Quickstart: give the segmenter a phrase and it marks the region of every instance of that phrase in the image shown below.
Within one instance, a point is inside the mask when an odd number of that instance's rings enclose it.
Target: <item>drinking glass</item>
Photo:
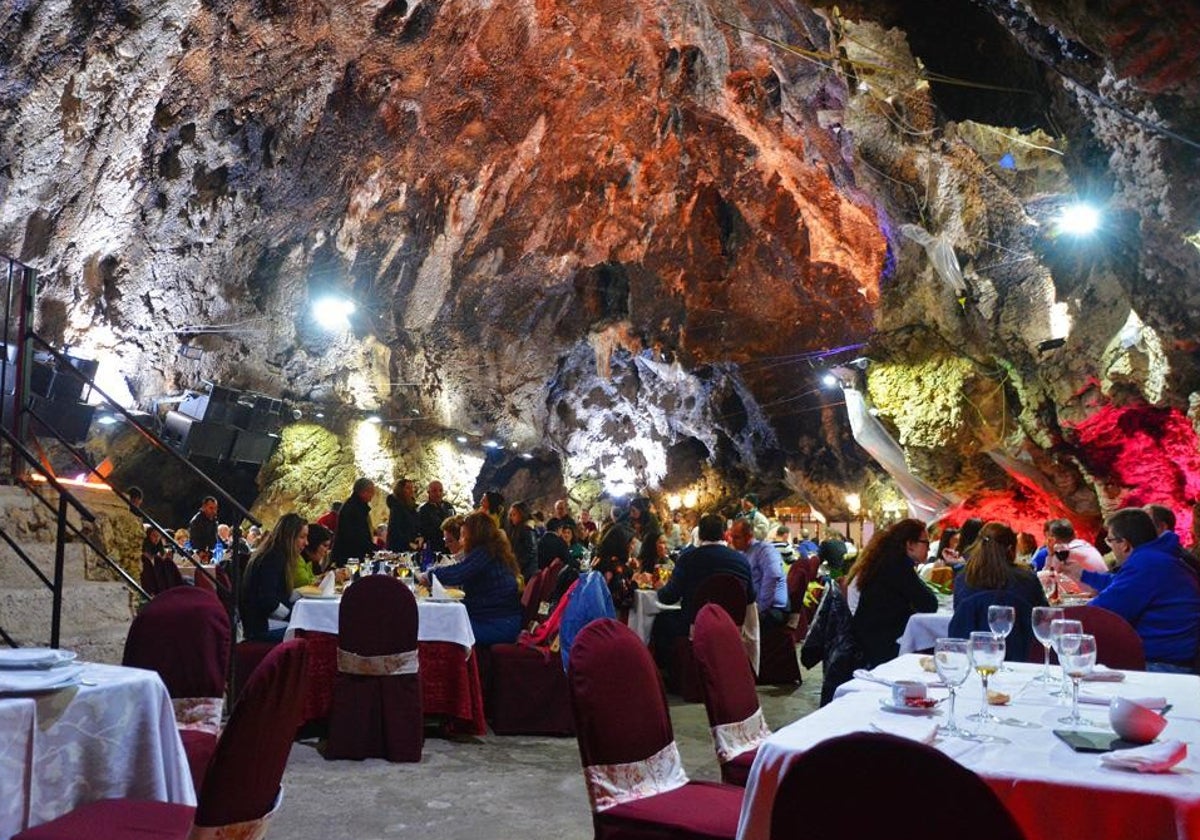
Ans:
[[[1052,645],[1051,632],[1051,623],[1056,620],[1062,620],[1064,616],[1063,608],[1051,607],[1034,607],[1032,613],[1032,628],[1035,636],[1044,649],[1044,666],[1042,674],[1035,677],[1035,681],[1046,683],[1050,682],[1049,663],[1049,653]]]
[[[1006,640],[1013,628],[1015,621],[1015,608],[1011,606],[991,605],[988,609],[988,624],[992,633]],[[1013,670],[1002,664],[1001,670],[1009,671]]]
[[[990,713],[987,694],[989,677],[997,671],[1003,663],[1006,649],[1004,638],[987,631],[979,631],[970,633],[969,648],[971,664],[981,677],[983,688],[983,697],[980,710],[977,714],[968,717],[982,724],[997,723],[1001,720]]]
[[[1061,666],[1063,662],[1064,651],[1062,647],[1062,636],[1067,635],[1078,635],[1083,633],[1083,627],[1081,621],[1064,619],[1056,619],[1051,622],[1051,640]],[[1051,692],[1049,696],[1065,698],[1069,696],[1068,679],[1064,668],[1060,690]]]
[[[963,639],[947,638],[940,638],[935,641],[934,657],[935,667],[940,679],[945,683],[949,691],[949,721],[940,727],[941,732],[948,736],[968,737],[969,733],[958,726],[955,717],[956,690],[963,684],[969,675],[972,667],[968,641]]]
[[[1093,722],[1083,719],[1079,716],[1078,701],[1079,684],[1083,678],[1092,672],[1095,664],[1097,651],[1095,636],[1087,634],[1064,634],[1061,638],[1061,645],[1065,653],[1060,655],[1064,670],[1071,680],[1072,686],[1072,710],[1070,715],[1059,719],[1060,722],[1076,727],[1097,725]]]

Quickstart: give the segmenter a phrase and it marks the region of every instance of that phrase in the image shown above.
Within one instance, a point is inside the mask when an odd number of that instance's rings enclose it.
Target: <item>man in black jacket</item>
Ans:
[[[349,558],[364,559],[375,550],[369,505],[375,494],[376,486],[370,478],[359,478],[355,482],[350,496],[343,505],[339,515],[338,526],[331,554],[332,562],[339,567],[344,566]]]
[[[207,558],[211,556],[218,539],[218,524],[217,520],[218,504],[214,496],[207,496],[202,501],[199,509],[190,522],[189,527],[189,540],[191,548],[194,552],[205,552]]]
[[[435,480],[430,482],[427,488],[427,501],[419,508],[420,531],[426,545],[435,553],[447,553],[442,527],[442,522],[455,515],[455,507],[444,499],[444,487],[440,481]]]

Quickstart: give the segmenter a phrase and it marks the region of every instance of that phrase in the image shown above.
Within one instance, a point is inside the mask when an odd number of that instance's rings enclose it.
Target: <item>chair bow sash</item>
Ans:
[[[220,734],[224,700],[219,697],[196,697],[192,698],[174,698],[172,702],[175,718],[178,728],[206,732],[216,735]]]
[[[723,764],[746,752],[755,748],[765,740],[771,733],[765,722],[760,706],[748,719],[738,722],[716,725],[711,729],[719,762]]]
[[[610,765],[592,765],[584,768],[585,781],[594,812],[601,812],[622,803],[670,791],[686,785],[689,781],[683,768],[676,744],[674,740],[656,754],[642,761]]]
[[[218,826],[204,826],[192,825],[187,840],[263,840],[266,835],[270,820],[277,812],[282,802],[283,792],[281,787],[270,811],[261,818],[237,823]]]
[[[337,660],[338,672],[366,676],[392,676],[418,673],[418,650],[413,650],[375,656],[362,656],[340,648],[337,652]]]

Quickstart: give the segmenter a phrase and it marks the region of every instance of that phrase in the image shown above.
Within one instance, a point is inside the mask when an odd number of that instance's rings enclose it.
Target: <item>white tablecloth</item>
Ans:
[[[910,617],[903,634],[898,640],[900,655],[932,649],[937,639],[948,636],[950,622],[953,614],[952,610],[940,610],[935,613],[916,613]]]
[[[0,840],[58,817],[83,804],[106,798],[125,798],[197,804],[191,776],[177,728],[170,698],[159,676],[152,671],[88,663],[81,674],[89,684],[37,695],[0,697]]]
[[[661,604],[658,600],[656,590],[644,590],[640,589],[636,591],[633,605],[629,612],[628,624],[647,645],[650,640],[654,617],[661,612],[682,609],[679,604]]]
[[[1193,746],[1193,753],[1169,774],[1144,774],[1101,768],[1096,754],[1076,753],[1054,735],[1052,730],[1069,728],[1057,721],[1070,710],[1032,680],[1042,666],[1008,662],[1013,671],[994,674],[989,685],[1014,697],[1010,706],[991,708],[1001,717],[1037,725],[1032,728],[993,724],[987,731],[1011,743],[980,743],[951,738],[940,738],[934,746],[984,778],[1016,816],[1029,840],[1085,840],[1097,837],[1137,837],[1141,840],[1181,840],[1200,823],[1200,748]],[[836,701],[773,734],[759,750],[749,781],[737,835],[740,840],[766,840],[769,835],[770,813],[778,783],[789,765],[819,741],[856,731],[870,731],[872,721],[911,717],[883,711],[878,702],[891,694],[885,685],[855,679],[841,687]],[[1200,744],[1200,677],[1129,671],[1123,683],[1085,683],[1085,690],[1099,696],[1166,696],[1173,706],[1161,738]],[[921,671],[916,655],[907,655],[880,666],[873,673],[886,679],[936,679],[936,675]],[[981,680],[971,676],[959,693],[956,714],[958,722],[971,730],[977,725],[963,718],[978,710],[981,699]],[[1084,718],[1107,722],[1107,708],[1099,705],[1080,704]],[[1113,792],[1123,792],[1135,798],[1113,810]],[[1102,805],[1108,808],[1100,828],[1093,823]],[[1052,820],[1039,810],[1047,802],[1054,803]],[[934,689],[930,696],[945,697],[945,690]],[[1154,808],[1137,807],[1141,797]],[[945,720],[944,711],[933,720]]]
[[[436,602],[418,599],[418,641],[451,642],[463,646],[469,653],[475,642],[465,605],[459,603]],[[315,599],[303,598],[294,604],[285,639],[293,638],[296,630],[301,629],[334,634],[338,633],[340,599]]]

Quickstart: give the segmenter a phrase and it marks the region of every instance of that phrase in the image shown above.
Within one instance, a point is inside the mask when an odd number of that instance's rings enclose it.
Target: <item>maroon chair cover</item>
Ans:
[[[755,679],[744,649],[739,631],[726,612],[714,603],[701,608],[694,623],[693,648],[698,667],[704,702],[710,727],[727,727],[731,724],[744,724],[745,733],[734,740],[761,738],[769,733],[761,719],[761,708],[755,688]],[[723,745],[714,732],[714,740],[721,765],[722,781],[744,787],[757,746],[722,761]]]
[[[747,607],[746,585],[742,579],[731,575],[717,574],[702,582],[695,593],[697,609],[708,603],[715,603],[724,609],[739,628],[744,623]],[[688,702],[703,702],[703,693],[690,639],[680,638],[676,643],[674,663],[676,675],[673,680],[682,698]]]
[[[135,618],[127,634],[122,665],[157,671],[174,701],[192,698],[224,698],[228,670],[231,627],[227,613],[214,594],[194,587],[182,586],[166,590],[152,599]],[[182,728],[181,735],[196,790],[200,789],[216,745],[217,734],[215,729]]]
[[[643,762],[675,744],[665,693],[655,665],[645,645],[630,628],[612,619],[596,619],[579,632],[572,646],[568,676],[580,754],[586,777],[589,767]],[[742,799],[742,789],[718,783],[689,782],[666,792],[656,793],[592,812],[595,840],[693,840],[734,837]]]
[[[1143,642],[1135,629],[1119,614],[1100,607],[1083,605],[1064,608],[1064,618],[1082,622],[1084,633],[1096,636],[1097,662],[1111,668],[1123,670],[1147,670]],[[1034,661],[1040,661],[1042,650],[1040,643],[1037,648],[1039,656]],[[1055,654],[1051,651],[1052,660]]]
[[[139,582],[143,590],[152,597],[158,594],[159,589],[157,577],[154,566],[154,559],[146,554],[142,554],[141,559],[141,571],[139,577]]]
[[[560,654],[555,650],[519,644],[499,644],[491,646],[490,674],[491,690],[488,720],[496,735],[526,735],[571,736],[575,731],[570,706],[569,689]]]
[[[234,677],[235,683],[234,690],[239,694],[261,662],[279,644],[271,641],[245,640],[236,645],[234,653]],[[231,700],[237,700],[236,694]]]
[[[771,815],[770,840],[844,840],[848,838],[924,837],[937,838],[969,837],[973,840],[1023,840],[1023,834],[1006,808],[982,779],[933,747],[895,736],[877,733],[854,733],[820,742],[795,761],[786,771],[776,792]],[[936,803],[914,812],[911,788],[904,779],[919,779],[922,788],[935,792]]]
[[[346,591],[339,609],[339,668],[335,677],[327,743],[324,754],[325,759],[361,759],[380,756],[394,762],[418,762],[421,758],[424,736],[419,675],[416,670],[418,614],[415,598],[407,586],[392,577],[373,575],[361,579]],[[411,671],[406,673],[350,673],[342,659],[346,654],[361,658],[370,658],[385,671],[396,670],[390,665],[397,655],[411,656]],[[369,662],[366,672],[376,668]]]
[[[174,561],[163,556],[154,561],[154,568],[158,594],[170,589],[187,585]]]
[[[108,840],[186,840],[192,825],[207,827],[227,826],[260,819],[269,814],[279,798],[280,784],[299,718],[304,676],[304,643],[291,642],[276,646],[253,673],[220,738],[209,773],[198,795],[198,807],[152,801],[113,799],[89,803],[57,819],[16,835],[21,840],[76,840],[92,837]]]

